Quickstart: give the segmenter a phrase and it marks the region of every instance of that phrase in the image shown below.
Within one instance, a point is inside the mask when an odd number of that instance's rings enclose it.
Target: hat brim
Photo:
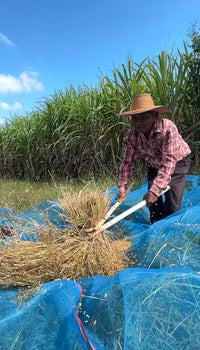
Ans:
[[[141,109],[133,110],[117,114],[117,116],[122,116],[135,115],[151,111],[155,111],[159,113],[160,114],[162,114],[170,111],[170,109],[168,107],[164,106],[154,106],[153,108],[147,109]]]

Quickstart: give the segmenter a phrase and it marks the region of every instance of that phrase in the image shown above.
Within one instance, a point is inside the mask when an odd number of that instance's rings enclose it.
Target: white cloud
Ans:
[[[23,72],[20,76],[21,81],[24,89],[25,90],[29,92],[33,90],[32,89],[36,90],[40,90],[39,91],[43,89],[42,83],[38,81],[37,80],[38,73],[34,72]]]
[[[20,79],[14,77],[10,75],[8,75],[0,74],[0,91],[1,93],[16,92],[14,93],[18,92],[18,93],[23,91],[22,81],[21,83]]]
[[[7,38],[4,34],[0,33],[0,41],[4,43],[8,46],[15,46],[13,42]]]
[[[22,108],[22,106],[19,102],[15,102],[13,105],[9,105],[8,103],[0,101],[0,108],[6,110],[14,111],[15,110]]]
[[[4,94],[9,93],[13,93],[30,92],[36,90],[40,91],[44,88],[43,87],[42,83],[37,80],[38,74],[39,73],[33,72],[24,72],[20,74],[19,78],[10,75],[0,74],[0,93],[4,93]]]

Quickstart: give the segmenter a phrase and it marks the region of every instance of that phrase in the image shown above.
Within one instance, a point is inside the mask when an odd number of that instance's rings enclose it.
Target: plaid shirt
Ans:
[[[161,191],[166,188],[170,181],[177,162],[191,153],[191,151],[187,143],[181,137],[175,124],[170,120],[162,118],[157,118],[149,135],[148,141],[145,137],[144,134],[136,132],[133,128],[129,129],[123,140],[124,147],[123,148],[123,159],[120,166],[120,170],[118,187],[123,192],[124,192],[132,176],[133,167],[134,163],[139,155],[145,155],[148,163],[151,167],[158,169],[157,175],[150,189],[151,192],[158,196]]]

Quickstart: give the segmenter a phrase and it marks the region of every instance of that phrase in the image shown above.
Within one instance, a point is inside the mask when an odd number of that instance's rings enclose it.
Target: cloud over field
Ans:
[[[31,92],[34,90],[40,91],[44,88],[41,82],[37,80],[38,76],[38,72],[22,72],[18,78],[17,78],[11,75],[0,74],[0,93],[4,94],[11,93]]]
[[[9,105],[8,103],[0,101],[0,108],[5,110],[9,110],[12,111],[17,110],[21,108],[22,108],[22,106],[19,102],[15,102],[13,105]]]

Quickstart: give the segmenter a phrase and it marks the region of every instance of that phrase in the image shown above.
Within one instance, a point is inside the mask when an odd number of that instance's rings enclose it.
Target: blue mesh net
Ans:
[[[111,350],[115,349],[136,350],[169,350],[195,350],[200,349],[200,256],[199,252],[200,244],[200,177],[188,175],[181,210],[165,219],[150,226],[148,209],[144,207],[121,221],[110,229],[113,235],[120,238],[124,235],[132,243],[129,254],[135,265],[118,273],[111,278],[104,276],[96,276],[79,280],[75,282],[67,279],[47,283],[33,290],[23,302],[19,296],[23,291],[16,288],[0,289],[0,350],[21,349],[55,350],[68,349],[88,349]],[[17,222],[24,223],[34,226],[34,221],[44,225],[47,219],[61,228],[65,227],[65,215],[59,208],[56,202],[44,202],[20,214],[8,208],[1,208],[0,213],[0,221],[2,225],[15,226]],[[147,184],[145,180],[141,187],[135,191],[127,195],[126,201],[115,211],[115,216],[141,201],[147,189]],[[118,187],[113,187],[110,191],[113,195],[113,203]],[[33,239],[27,235],[26,239]]]

